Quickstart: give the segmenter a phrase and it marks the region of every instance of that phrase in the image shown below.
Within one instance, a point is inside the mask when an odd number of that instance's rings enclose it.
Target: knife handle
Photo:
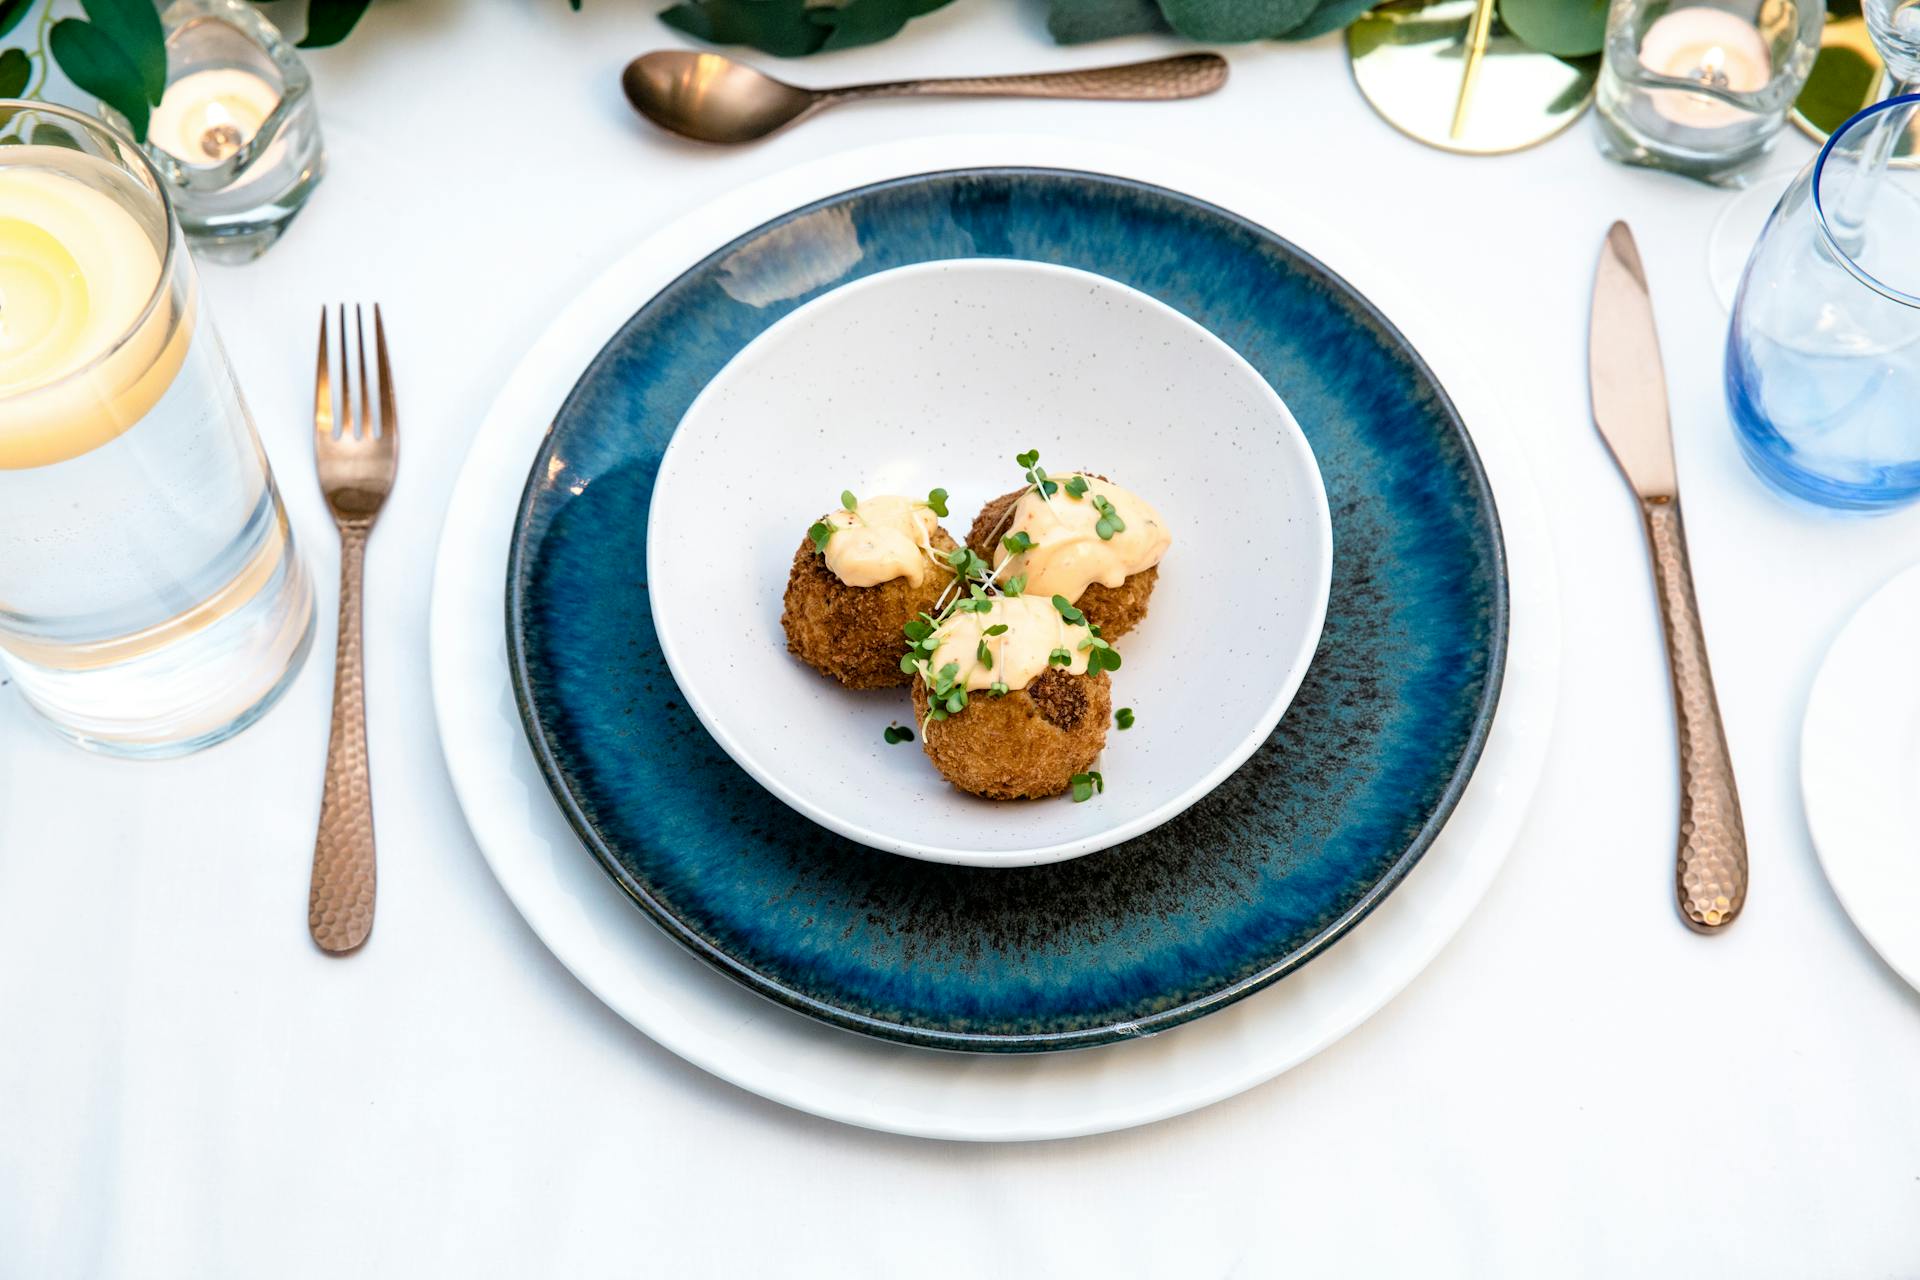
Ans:
[[[1748,862],[1746,840],[1733,767],[1717,703],[1692,577],[1678,499],[1642,499],[1642,506],[1653,563],[1672,677],[1681,779],[1680,829],[1675,882],[1678,905],[1687,925],[1699,933],[1717,933],[1733,921],[1743,908],[1748,888]]]

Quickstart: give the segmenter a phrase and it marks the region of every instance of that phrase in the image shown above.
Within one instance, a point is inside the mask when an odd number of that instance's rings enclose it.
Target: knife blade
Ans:
[[[1685,923],[1699,933],[1719,933],[1742,912],[1748,889],[1747,844],[1734,774],[1711,673],[1681,517],[1664,374],[1645,274],[1632,233],[1624,222],[1616,222],[1608,232],[1596,271],[1589,340],[1590,393],[1595,424],[1640,503],[1652,560],[1672,682],[1680,773],[1679,837],[1674,880],[1676,901]]]
[[[1625,222],[1615,222],[1607,234],[1594,281],[1589,348],[1591,403],[1596,425],[1629,483],[1642,498],[1676,498],[1677,491],[1666,385],[1651,301],[1641,260],[1631,230]]]

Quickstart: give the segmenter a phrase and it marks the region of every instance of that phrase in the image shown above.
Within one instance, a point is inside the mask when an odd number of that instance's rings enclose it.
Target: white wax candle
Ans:
[[[221,162],[255,136],[281,99],[277,89],[262,77],[243,70],[222,68],[193,72],[169,84],[149,123],[149,140],[187,165],[208,166]]]
[[[1649,26],[1642,39],[1639,55],[1643,67],[1655,73],[1695,81],[1738,92],[1758,91],[1768,83],[1772,74],[1771,56],[1765,39],[1751,23],[1728,11],[1702,6],[1669,10]],[[1687,128],[1713,129],[1740,122],[1750,114],[1735,106],[1707,95],[1655,89],[1648,95],[1655,112]]]
[[[161,277],[161,251],[133,215],[108,193],[114,173],[106,162],[65,147],[0,146],[0,468],[39,466],[87,451],[137,422],[173,381],[189,338],[190,319],[168,300],[154,301]]]

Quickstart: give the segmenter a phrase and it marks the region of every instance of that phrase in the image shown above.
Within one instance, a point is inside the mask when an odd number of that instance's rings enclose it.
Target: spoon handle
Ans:
[[[1218,89],[1227,81],[1228,63],[1218,54],[1195,53],[1124,65],[1071,71],[1000,76],[915,80],[859,85],[823,91],[822,100],[842,101],[860,98],[912,96],[988,96],[1114,100],[1169,100],[1202,96]]]

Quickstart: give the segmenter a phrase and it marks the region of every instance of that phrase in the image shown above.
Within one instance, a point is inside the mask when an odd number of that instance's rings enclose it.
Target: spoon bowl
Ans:
[[[622,73],[622,88],[633,109],[660,127],[698,141],[719,144],[736,144],[763,137],[796,120],[819,104],[821,94],[785,83],[744,64],[716,54],[674,50],[651,52],[633,60]]]

